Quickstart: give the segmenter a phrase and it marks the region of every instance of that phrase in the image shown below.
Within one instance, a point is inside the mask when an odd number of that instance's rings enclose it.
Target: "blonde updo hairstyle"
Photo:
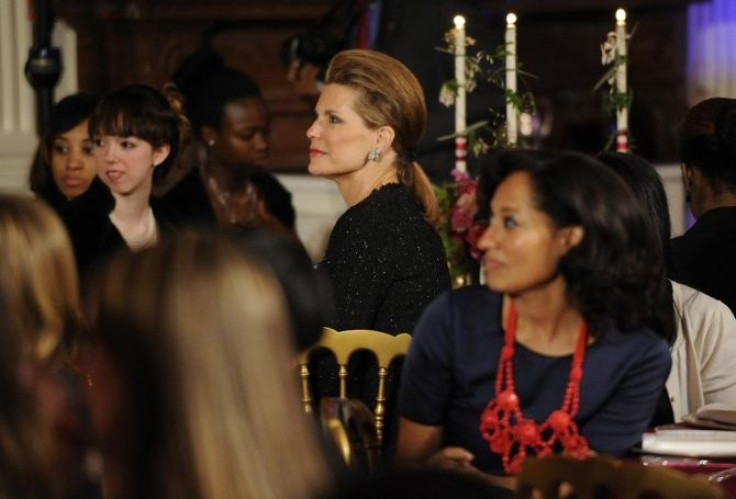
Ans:
[[[357,91],[359,96],[355,104],[355,110],[369,128],[376,129],[382,126],[389,126],[396,132],[392,147],[397,156],[397,166],[399,180],[413,193],[422,205],[425,218],[436,227],[439,221],[439,210],[432,186],[422,168],[414,159],[417,145],[425,130],[427,118],[427,113],[423,90],[417,79],[407,67],[397,60],[383,53],[370,50],[355,49],[340,52],[332,60],[327,70],[326,83],[343,85]]]

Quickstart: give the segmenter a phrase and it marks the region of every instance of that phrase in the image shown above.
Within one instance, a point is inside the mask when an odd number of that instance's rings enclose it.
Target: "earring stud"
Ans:
[[[379,149],[375,147],[369,152],[368,156],[368,160],[371,161],[375,161],[375,162],[379,161],[381,157],[381,153]]]
[[[211,139],[207,141],[207,145],[210,147],[214,146],[215,142],[214,139]]]

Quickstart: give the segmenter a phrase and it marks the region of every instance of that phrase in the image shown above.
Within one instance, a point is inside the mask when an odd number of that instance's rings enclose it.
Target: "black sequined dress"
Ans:
[[[411,333],[422,311],[437,296],[451,287],[443,245],[437,231],[424,219],[422,208],[412,193],[401,184],[394,183],[385,185],[371,193],[366,199],[351,207],[340,217],[332,231],[324,257],[319,267],[331,280],[336,316],[331,326],[336,330],[355,329],[373,329],[394,334],[405,332]],[[370,408],[374,408],[377,389],[377,367],[371,356],[357,354],[350,360],[348,397],[362,399]],[[336,365],[320,355],[313,357],[312,370],[318,374],[311,379],[316,401],[321,396],[337,396]],[[392,365],[387,382],[387,411],[385,452],[394,439],[395,427],[392,415],[398,388],[401,360]]]
[[[320,266],[329,276],[334,292],[336,318],[333,326],[336,330],[361,328],[374,329],[391,333],[411,332],[423,309],[439,294],[450,287],[446,258],[441,240],[435,229],[424,219],[421,207],[414,196],[401,184],[387,184],[371,193],[366,199],[348,209],[338,220],[331,234],[324,258]]]

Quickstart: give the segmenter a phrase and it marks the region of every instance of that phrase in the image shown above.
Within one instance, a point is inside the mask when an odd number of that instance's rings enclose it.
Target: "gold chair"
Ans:
[[[596,456],[583,460],[562,456],[550,456],[543,458],[529,458],[525,460],[517,484],[517,497],[523,498],[557,499],[563,497],[574,497],[578,499],[614,498],[625,499],[647,498],[678,499],[720,499],[725,497],[723,490],[715,484],[709,482],[705,475],[689,475],[676,470],[648,466],[634,462],[623,462],[612,457]]]
[[[382,441],[385,422],[386,384],[386,379],[388,375],[388,368],[392,360],[407,353],[411,340],[411,336],[405,332],[396,336],[373,330],[347,330],[338,332],[330,328],[324,328],[322,337],[318,343],[299,355],[298,360],[302,385],[302,401],[305,412],[312,413],[312,398],[309,386],[309,374],[308,363],[311,352],[319,348],[325,348],[333,352],[338,364],[339,397],[347,400],[347,389],[348,363],[352,354],[360,350],[367,350],[375,355],[378,366],[378,387],[374,412],[376,432],[380,444]]]

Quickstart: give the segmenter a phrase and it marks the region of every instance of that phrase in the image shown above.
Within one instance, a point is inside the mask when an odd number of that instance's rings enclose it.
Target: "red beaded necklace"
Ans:
[[[530,451],[539,458],[552,454],[555,446],[559,446],[564,453],[582,459],[588,456],[589,447],[586,439],[580,435],[574,418],[578,411],[580,402],[580,385],[583,375],[582,367],[588,336],[588,328],[584,321],[581,326],[571,366],[569,379],[561,408],[552,412],[541,425],[530,419],[524,418],[520,408],[519,398],[515,392],[513,362],[517,317],[515,305],[511,302],[505,335],[504,347],[501,352],[495,384],[496,398],[488,403],[480,418],[480,431],[493,453],[500,454],[505,472],[509,474],[517,474],[520,470],[522,462]]]

